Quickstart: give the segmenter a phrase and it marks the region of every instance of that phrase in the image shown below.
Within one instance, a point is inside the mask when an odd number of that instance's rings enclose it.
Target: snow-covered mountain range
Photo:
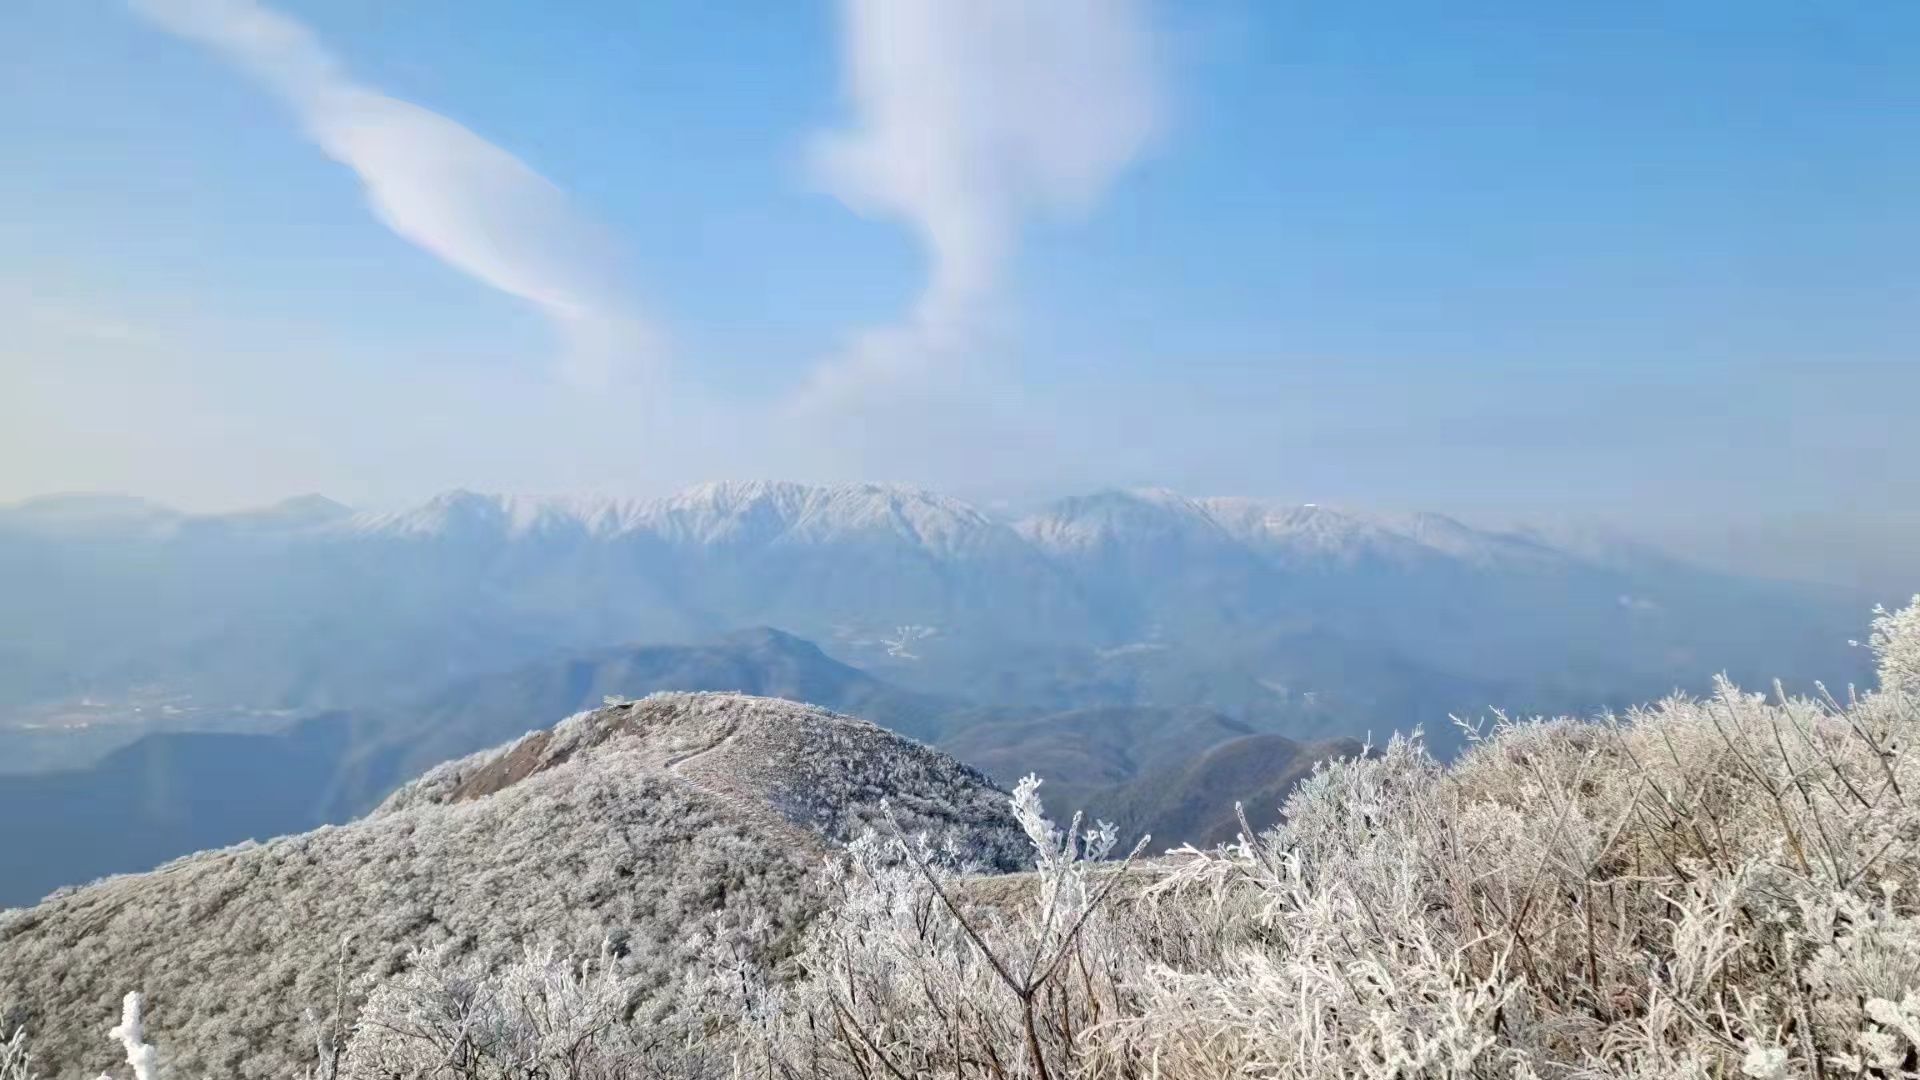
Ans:
[[[1109,491],[1059,500],[1023,516],[1003,516],[937,493],[899,486],[725,482],[653,500],[518,497],[452,491],[401,511],[359,512],[313,495],[245,514],[190,515],[136,499],[66,495],[0,508],[0,593],[10,601],[0,646],[0,727],[19,710],[83,696],[111,702],[156,685],[200,702],[280,709],[362,706],[569,650],[636,642],[699,641],[746,626],[772,625],[818,642],[835,656],[911,686],[990,704],[1071,708],[1110,704],[1205,705],[1293,736],[1322,737],[1445,723],[1446,712],[1496,706],[1584,710],[1701,684],[1708,662],[1740,672],[1845,682],[1861,664],[1848,647],[1869,604],[1829,590],[1739,578],[1633,548],[1561,546],[1540,535],[1482,530],[1440,515],[1388,515],[1241,498],[1189,498],[1166,490]]]
[[[338,539],[357,537],[490,541],[572,538],[605,542],[646,538],[682,545],[749,547],[890,539],[946,558],[1023,542],[1045,551],[1066,553],[1144,534],[1242,544],[1279,558],[1404,559],[1423,553],[1472,561],[1553,556],[1552,548],[1522,535],[1480,530],[1439,514],[1389,515],[1241,497],[1192,498],[1164,489],[1113,490],[1062,499],[1031,514],[1009,518],[993,515],[959,499],[918,488],[884,484],[814,485],[760,480],[705,483],[659,499],[588,496],[535,496],[452,490],[403,509],[360,512],[318,494],[299,496],[259,509],[217,514],[191,514],[131,496],[53,494],[0,508],[0,529],[51,536],[142,536],[154,540],[207,532],[266,532]]]

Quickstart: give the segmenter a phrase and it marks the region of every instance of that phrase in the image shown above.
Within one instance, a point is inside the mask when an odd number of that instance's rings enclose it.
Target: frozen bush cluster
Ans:
[[[404,977],[386,983],[371,995],[338,1067],[341,1080],[437,1076],[467,1080],[544,1080],[551,1077],[609,1080],[635,1075],[655,1075],[672,1071],[698,1071],[703,1062],[701,1042],[679,1024],[658,1021],[645,1027],[628,1023],[641,990],[608,954],[586,964],[567,960],[550,947],[531,952],[496,971],[440,953],[415,954]]]
[[[968,891],[923,850],[905,866],[857,853],[835,877],[836,903],[812,925],[801,978],[776,989],[746,1023],[758,1035],[756,1071],[789,1076],[1269,1077],[1273,1078],[1912,1077],[1920,1074],[1920,768],[1909,748],[1920,729],[1919,607],[1879,615],[1872,638],[1882,687],[1871,695],[1757,696],[1724,684],[1707,700],[1675,698],[1598,722],[1496,720],[1452,769],[1440,767],[1413,738],[1319,770],[1290,797],[1282,826],[1215,851],[1181,850],[1143,870],[1150,882],[1105,898],[1086,883],[1098,878],[1020,809],[1041,857],[1027,901],[1011,911],[963,902]]]
[[[980,903],[969,891],[954,853],[898,830],[864,837],[828,868],[831,904],[814,922],[807,947],[797,959],[801,977],[775,986],[748,1010],[744,1033],[753,1043],[750,1072],[792,1076],[922,1076],[971,1069],[983,1075],[1048,1075],[1048,1065],[1074,1062],[1077,1042],[1118,1001],[1116,982],[1126,974],[1112,963],[1126,956],[1114,938],[1118,928],[1103,902],[1126,879],[1128,863],[1103,863],[1117,838],[1111,825],[1059,830],[1042,813],[1034,777],[1018,785],[1011,804],[1030,841],[1036,871],[1017,880],[1006,905]]]
[[[161,1080],[160,1060],[157,1049],[144,1041],[143,994],[131,991],[123,998],[120,1022],[108,1032],[108,1037],[119,1047],[134,1080]],[[18,1029],[7,1039],[0,1043],[0,1080],[40,1080],[27,1044],[24,1029]],[[111,1073],[102,1073],[99,1080],[113,1080]]]
[[[0,1080],[31,1080],[34,1076],[32,1056],[26,1041],[24,1028],[16,1031],[0,1042]]]

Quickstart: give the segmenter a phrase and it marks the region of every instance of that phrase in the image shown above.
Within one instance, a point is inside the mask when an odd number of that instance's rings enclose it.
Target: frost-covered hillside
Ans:
[[[608,956],[635,995],[629,1006],[640,1021],[664,1025],[698,1001],[700,977],[719,977],[740,963],[768,968],[796,947],[796,934],[825,900],[816,872],[829,852],[883,819],[883,799],[902,828],[931,835],[980,867],[1013,868],[1025,846],[1000,794],[976,771],[862,721],[791,703],[725,694],[666,694],[578,715],[553,728],[431,771],[360,822],[188,857],[150,873],[113,878],[0,916],[0,1018],[31,1030],[40,1065],[50,1075],[97,1075],[116,1060],[92,1023],[137,984],[157,1003],[146,1019],[149,1037],[167,1046],[174,1075],[287,1077],[314,1063],[304,1010],[330,1011],[343,984],[349,1009],[410,965],[414,950],[496,971],[538,944],[585,956]]]

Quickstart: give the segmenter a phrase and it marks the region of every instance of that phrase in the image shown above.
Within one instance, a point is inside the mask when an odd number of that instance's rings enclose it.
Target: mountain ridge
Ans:
[[[959,704],[906,691],[827,657],[812,643],[770,628],[754,628],[703,645],[641,645],[606,648],[544,660],[456,683],[414,702],[357,713],[336,711],[300,719],[279,733],[154,733],[112,752],[90,768],[0,777],[0,906],[30,902],[53,889],[113,873],[136,872],[189,852],[349,821],[368,811],[400,785],[433,768],[517,739],[551,719],[598,707],[608,695],[637,698],[661,691],[746,693],[804,703],[931,737],[934,718]]]
[[[90,747],[152,728],[155,703],[251,717],[386,706],[543,658],[632,642],[702,642],[745,625],[775,625],[818,644],[832,657],[912,690],[994,706],[1197,705],[1300,739],[1443,725],[1448,712],[1589,712],[1705,685],[1698,677],[1707,656],[1737,679],[1844,685],[1866,674],[1863,655],[1845,646],[1869,601],[1846,593],[1738,578],[1617,546],[1584,553],[1434,515],[1381,515],[1256,499],[1194,499],[1163,489],[1094,492],[1018,516],[989,513],[964,501],[902,485],[737,482],[703,485],[660,499],[545,499],[451,492],[393,514],[348,514],[313,499],[247,517],[166,515],[143,503],[70,501],[0,510],[0,589],[32,636],[0,644],[0,755],[10,742],[53,758],[37,708],[86,722]],[[63,709],[83,698],[106,706]]]
[[[754,480],[706,482],[657,497],[485,493],[457,487],[395,510],[357,511],[319,494],[297,495],[268,506],[213,513],[188,513],[136,496],[76,492],[34,497],[0,507],[0,523],[38,518],[56,526],[63,518],[86,524],[193,523],[205,526],[229,522],[278,520],[293,531],[423,538],[476,527],[510,536],[566,531],[601,540],[652,532],[666,539],[702,543],[733,537],[745,522],[760,516],[812,538],[884,524],[920,540],[941,540],[957,526],[986,530],[1004,527],[1044,547],[1068,546],[1076,537],[1073,527],[1091,528],[1089,518],[1106,517],[1108,525],[1184,520],[1190,527],[1241,543],[1283,537],[1324,551],[1395,540],[1443,553],[1461,554],[1476,547],[1533,548],[1568,558],[1587,558],[1587,551],[1560,550],[1549,530],[1488,530],[1433,512],[1379,512],[1250,496],[1189,496],[1164,488],[1112,488],[1056,499],[1025,515],[995,515],[961,499],[912,485],[867,483],[825,484]],[[1649,556],[1660,550],[1644,543],[1638,550]]]
[[[116,1064],[113,1049],[94,1028],[132,984],[154,996],[149,1028],[176,1073],[279,1079],[311,1066],[314,1042],[300,1027],[302,1011],[346,995],[350,1007],[430,954],[455,956],[493,971],[545,946],[610,961],[646,991],[630,1008],[636,1022],[671,1023],[689,972],[773,966],[825,899],[816,870],[827,855],[876,825],[928,833],[983,869],[1010,870],[1022,865],[1029,849],[1000,792],[974,770],[860,720],[806,705],[728,694],[666,694],[577,714],[548,729],[440,768],[414,782],[380,811],[349,824],[183,857],[150,872],[113,877],[0,916],[0,1014],[34,1030],[36,1061],[52,1075],[98,1075]],[[479,790],[461,785],[502,761],[543,755],[540,764]]]

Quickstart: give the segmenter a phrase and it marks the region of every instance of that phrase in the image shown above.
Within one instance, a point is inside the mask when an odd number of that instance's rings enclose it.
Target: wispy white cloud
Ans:
[[[327,155],[359,174],[370,209],[391,231],[485,284],[536,305],[563,338],[565,373],[576,382],[598,384],[629,362],[656,360],[660,342],[652,325],[629,310],[614,286],[614,260],[600,231],[576,212],[563,192],[519,159],[449,118],[355,82],[325,45],[303,23],[251,0],[130,0],[134,11],[166,31],[212,48],[286,102],[296,113],[306,133]]]
[[[805,394],[809,400],[831,399],[966,350],[990,306],[1024,218],[1036,212],[1070,212],[1087,208],[1146,146],[1156,128],[1160,105],[1149,19],[1139,0],[841,0],[846,91],[855,114],[851,128],[819,135],[810,155],[816,174],[829,190],[859,212],[905,221],[915,230],[930,259],[930,280],[901,323],[864,334],[848,354],[819,372]]]

